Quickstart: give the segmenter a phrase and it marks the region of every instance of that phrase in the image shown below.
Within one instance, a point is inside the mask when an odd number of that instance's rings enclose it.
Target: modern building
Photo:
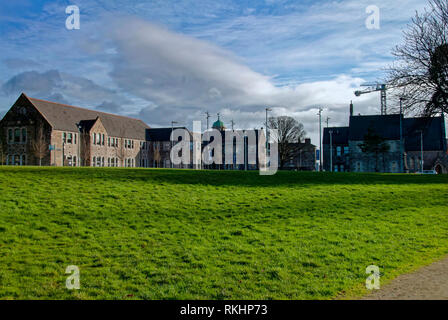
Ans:
[[[353,115],[353,106],[350,107],[349,127],[333,127],[324,129],[323,146],[323,166],[325,171],[378,172],[398,173],[403,172],[420,172],[424,170],[437,170],[444,173],[448,168],[445,168],[443,160],[447,151],[444,117],[420,117],[406,118],[401,114],[356,116]]]

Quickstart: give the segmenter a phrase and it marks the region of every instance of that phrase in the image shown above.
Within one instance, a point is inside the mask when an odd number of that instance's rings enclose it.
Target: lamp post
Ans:
[[[333,130],[329,130],[330,138],[330,172],[333,172],[333,155],[332,142],[332,138]]]
[[[418,132],[420,132],[420,143],[421,159],[420,163],[421,167],[421,173],[423,173],[424,160],[423,157],[423,130],[419,130]]]
[[[319,153],[319,171],[322,171],[322,142],[321,131],[322,121],[321,117],[323,109],[320,106],[318,114],[319,118]]]
[[[269,155],[268,148],[269,138],[269,134],[268,127],[269,129],[268,122],[268,112],[271,111],[272,111],[272,109],[268,107],[265,108],[266,114],[266,159],[267,159]],[[267,163],[266,164],[267,166]]]
[[[404,160],[403,139],[403,129],[402,131],[403,124],[402,126],[403,110],[402,103],[404,99],[405,98],[400,97],[400,172],[403,173],[404,173]]]
[[[170,149],[170,154],[171,156],[171,152],[173,147],[173,136],[172,138],[174,125],[175,124],[179,123],[175,121],[171,121],[171,129],[170,144],[171,148]],[[170,160],[171,168],[173,168],[173,163],[171,157]]]

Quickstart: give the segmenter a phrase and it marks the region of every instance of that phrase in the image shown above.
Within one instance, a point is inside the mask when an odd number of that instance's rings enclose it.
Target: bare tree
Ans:
[[[31,148],[34,155],[39,161],[39,166],[43,165],[42,164],[42,160],[47,154],[49,150],[49,146],[46,140],[45,134],[44,131],[44,127],[42,123],[41,123],[36,127],[35,136],[31,144]]]
[[[429,8],[422,13],[417,12],[411,23],[404,32],[404,43],[398,46],[392,51],[397,60],[390,69],[388,83],[397,98],[403,98],[403,105],[406,112],[428,115],[433,115],[448,111],[448,46],[447,42],[448,28],[448,0],[429,0]]]
[[[280,168],[283,168],[286,163],[291,160],[298,151],[298,143],[305,137],[306,133],[303,125],[293,118],[288,116],[282,116],[278,117],[271,117],[268,121],[269,125],[269,129],[277,129],[277,135],[276,137],[278,142],[279,162]]]

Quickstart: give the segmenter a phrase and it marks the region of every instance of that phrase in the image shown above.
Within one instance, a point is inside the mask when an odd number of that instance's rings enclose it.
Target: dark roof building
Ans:
[[[431,169],[439,155],[447,153],[447,144],[444,117],[419,117],[405,118],[399,114],[384,115],[350,116],[348,127],[339,127],[325,128],[323,136],[323,168],[328,171],[367,171],[400,172],[400,168],[412,172],[422,170],[421,162],[425,163],[423,169]],[[372,159],[373,155],[362,151],[359,146],[364,140],[370,129],[388,144],[389,151],[380,155],[374,155],[376,159]],[[421,136],[423,140],[424,161],[421,161]],[[402,147],[400,147],[400,126],[402,130]],[[400,148],[403,149],[404,154],[400,156]],[[332,139],[330,147],[330,131]],[[402,162],[401,158],[404,158],[404,165]]]

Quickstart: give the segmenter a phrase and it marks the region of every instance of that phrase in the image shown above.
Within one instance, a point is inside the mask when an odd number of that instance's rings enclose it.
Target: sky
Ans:
[[[232,119],[237,130],[264,127],[265,107],[272,107],[271,116],[290,115],[303,124],[313,143],[318,145],[318,109],[322,106],[324,127],[328,116],[330,126],[348,125],[349,105],[353,99],[355,114],[378,114],[380,109],[379,92],[356,97],[353,93],[362,83],[383,81],[388,66],[393,62],[392,49],[402,41],[402,33],[417,10],[422,11],[426,3],[421,0],[342,0],[336,1],[242,0],[151,0],[147,1],[93,0],[66,1],[14,0],[0,3],[0,118],[8,110],[23,91],[29,96],[142,119],[152,127],[171,126],[171,121],[190,128],[196,119],[206,125],[205,111],[211,114],[210,122],[216,121],[218,111],[228,128]],[[80,10],[80,29],[66,29],[66,7],[75,4]],[[372,5],[379,7],[379,29],[366,28],[369,13],[365,9]],[[389,101],[389,106],[394,107],[397,102]]]

